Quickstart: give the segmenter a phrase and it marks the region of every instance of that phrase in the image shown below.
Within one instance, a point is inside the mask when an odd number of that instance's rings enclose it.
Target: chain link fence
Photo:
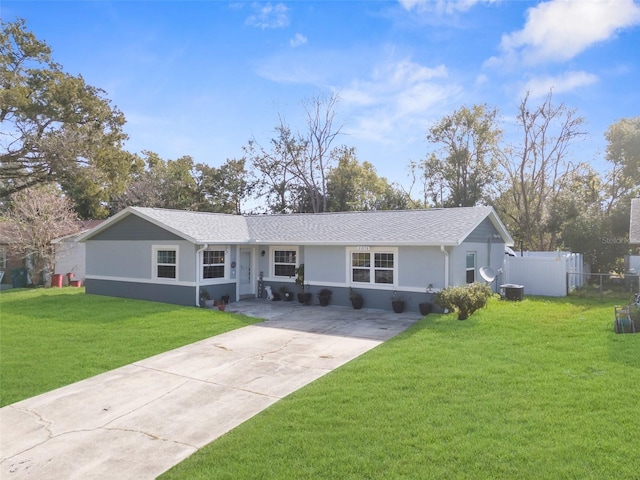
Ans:
[[[610,292],[627,293],[632,297],[640,293],[640,275],[636,274],[627,274],[621,275],[597,273],[583,273],[567,272],[567,288],[569,292],[586,289],[591,292],[595,292],[604,295]]]

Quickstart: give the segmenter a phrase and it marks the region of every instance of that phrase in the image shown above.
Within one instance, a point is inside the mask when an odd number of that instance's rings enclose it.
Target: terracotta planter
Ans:
[[[80,280],[72,280],[69,282],[69,286],[74,287],[82,287],[82,281]]]
[[[61,274],[53,274],[51,277],[51,286],[54,287],[61,288],[63,285],[63,275]]]

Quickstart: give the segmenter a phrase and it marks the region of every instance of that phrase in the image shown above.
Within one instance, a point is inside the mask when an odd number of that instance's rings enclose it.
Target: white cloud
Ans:
[[[377,66],[368,80],[356,79],[347,87],[339,90],[341,102],[345,107],[352,110],[352,118],[356,118],[356,124],[349,127],[349,134],[362,139],[383,143],[392,141],[388,135],[407,135],[408,131],[417,128],[422,132],[427,122],[427,118],[433,115],[433,111],[460,93],[461,87],[448,79],[448,71],[445,66],[427,67],[406,59],[399,61],[391,61]]]
[[[299,33],[296,33],[294,37],[289,41],[291,47],[295,48],[296,47],[306,44],[308,40],[305,36]]]
[[[536,77],[531,79],[523,85],[520,93],[522,97],[529,91],[531,99],[545,97],[551,89],[555,93],[562,93],[571,91],[577,88],[584,87],[595,83],[600,80],[596,75],[581,71],[569,71],[557,76],[544,76]]]
[[[288,26],[290,21],[289,18],[288,9],[284,4],[280,3],[273,5],[270,2],[265,5],[252,4],[253,8],[256,12],[255,14],[248,17],[246,21],[247,25],[253,26],[264,29],[271,28],[282,28]]]
[[[398,0],[400,4],[405,10],[410,11],[414,10],[418,12],[435,12],[447,14],[452,14],[456,12],[463,12],[468,10],[479,3],[489,4],[498,0]]]
[[[632,0],[550,0],[528,9],[526,23],[523,29],[503,36],[501,41],[502,59],[490,59],[488,64],[500,63],[500,60],[512,61],[518,59],[527,64],[535,64],[548,61],[565,61],[574,57],[594,44],[612,38],[619,30],[640,24],[640,7]]]

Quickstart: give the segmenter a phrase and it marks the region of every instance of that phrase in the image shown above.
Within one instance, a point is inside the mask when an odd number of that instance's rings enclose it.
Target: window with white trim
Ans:
[[[177,279],[178,255],[178,246],[153,246],[153,275],[155,279]]]
[[[396,266],[397,252],[386,250],[378,250],[366,251],[354,250],[350,251],[350,259],[351,283],[358,283],[388,285],[393,285],[396,277]]]
[[[202,279],[208,279],[225,278],[225,250],[204,250],[202,253]]]
[[[466,284],[475,283],[476,260],[476,252],[467,252],[466,257]]]
[[[273,272],[273,276],[278,277],[285,277],[289,278],[295,276],[295,271],[297,267],[297,257],[298,253],[297,249],[275,248],[272,252]]]

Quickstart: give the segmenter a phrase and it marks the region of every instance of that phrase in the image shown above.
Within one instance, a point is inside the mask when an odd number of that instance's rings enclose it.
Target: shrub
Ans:
[[[465,320],[477,310],[485,306],[487,301],[492,295],[490,287],[485,284],[476,282],[465,286],[449,287],[446,288],[436,295],[436,303],[445,308],[457,312],[458,316],[458,320]]]

